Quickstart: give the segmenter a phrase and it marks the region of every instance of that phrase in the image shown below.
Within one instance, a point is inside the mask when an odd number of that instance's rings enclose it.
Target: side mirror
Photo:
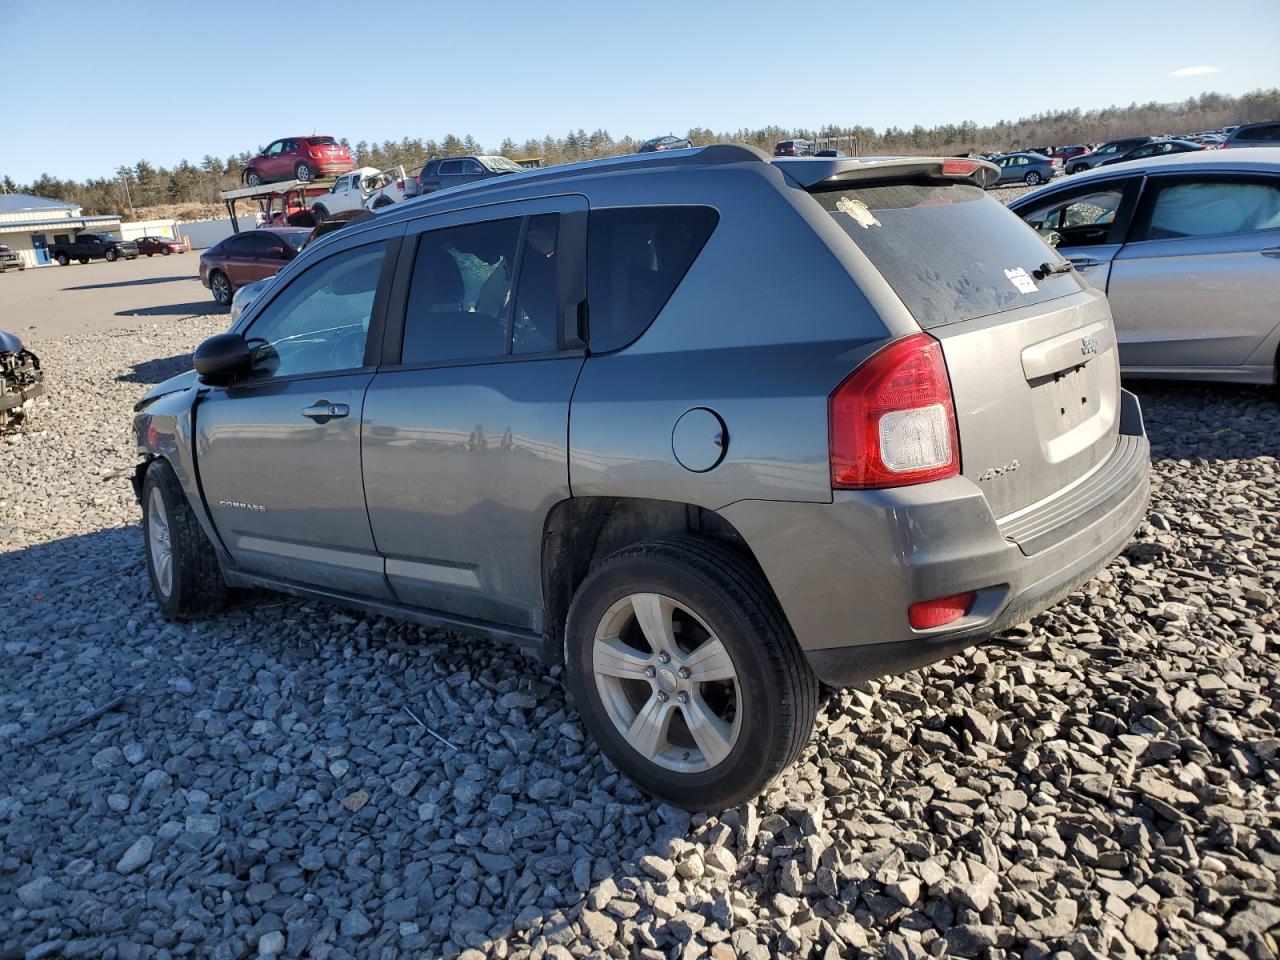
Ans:
[[[251,360],[249,347],[242,335],[234,333],[224,333],[209,338],[199,345],[193,356],[193,366],[201,382],[210,385],[225,386],[231,383],[237,375],[249,369]]]

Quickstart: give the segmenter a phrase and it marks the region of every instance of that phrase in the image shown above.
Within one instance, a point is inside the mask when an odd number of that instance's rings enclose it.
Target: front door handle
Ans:
[[[1280,258],[1280,246],[1276,247],[1268,248],[1259,251],[1264,256],[1272,258]]]
[[[1076,257],[1068,257],[1067,259],[1079,270],[1099,266],[1103,261],[1097,260],[1089,257],[1081,256]]]
[[[302,415],[323,424],[329,420],[346,417],[349,413],[348,405],[339,403],[331,403],[323,399],[302,410]]]

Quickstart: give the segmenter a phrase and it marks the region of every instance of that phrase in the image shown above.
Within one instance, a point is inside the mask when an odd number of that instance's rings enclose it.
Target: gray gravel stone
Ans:
[[[148,836],[144,836],[137,839],[125,852],[116,865],[115,869],[122,874],[134,873],[150,862],[154,848],[154,840]]]
[[[913,673],[823,695],[813,742],[760,798],[735,810],[689,815],[646,799],[601,757],[565,698],[558,674],[502,646],[283,597],[246,596],[205,622],[166,623],[148,597],[136,508],[128,482],[98,472],[132,469],[131,406],[147,379],[181,371],[185,352],[224,324],[219,316],[195,316],[37,344],[55,391],[29,429],[0,438],[0,559],[23,628],[0,641],[0,866],[1,953],[162,960],[280,955],[326,958],[491,955],[500,960],[613,957],[969,956],[1063,958],[1146,956],[1239,960],[1274,954],[1278,932],[1280,609],[1280,411],[1272,394],[1247,388],[1140,385],[1153,451],[1151,509],[1134,542],[1096,578],[1045,613],[967,654]],[[32,751],[15,746],[120,695],[121,707]],[[436,740],[405,712],[405,706],[453,747]]]

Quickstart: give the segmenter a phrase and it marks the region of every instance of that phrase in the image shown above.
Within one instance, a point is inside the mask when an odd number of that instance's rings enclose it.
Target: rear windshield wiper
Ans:
[[[1068,273],[1074,269],[1074,265],[1068,260],[1064,260],[1057,264],[1052,264],[1048,262],[1042,263],[1033,273],[1036,279],[1043,279],[1050,276],[1058,275]]]

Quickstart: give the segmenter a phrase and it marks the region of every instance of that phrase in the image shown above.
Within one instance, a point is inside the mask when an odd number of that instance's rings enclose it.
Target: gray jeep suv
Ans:
[[[1136,398],[1120,389],[1115,338],[1107,303],[1030,229],[981,189],[996,175],[992,165],[969,159],[771,159],[751,147],[718,146],[588,162],[436,192],[320,240],[287,266],[231,328],[196,350],[193,373],[154,388],[137,404],[138,490],[154,599],[167,617],[208,615],[231,587],[264,587],[521,644],[564,668],[583,722],[617,766],[655,795],[688,808],[719,809],[753,796],[801,753],[814,725],[819,680],[836,686],[933,662],[1031,616],[1074,589],[1122,549],[1146,507],[1148,447]]]

